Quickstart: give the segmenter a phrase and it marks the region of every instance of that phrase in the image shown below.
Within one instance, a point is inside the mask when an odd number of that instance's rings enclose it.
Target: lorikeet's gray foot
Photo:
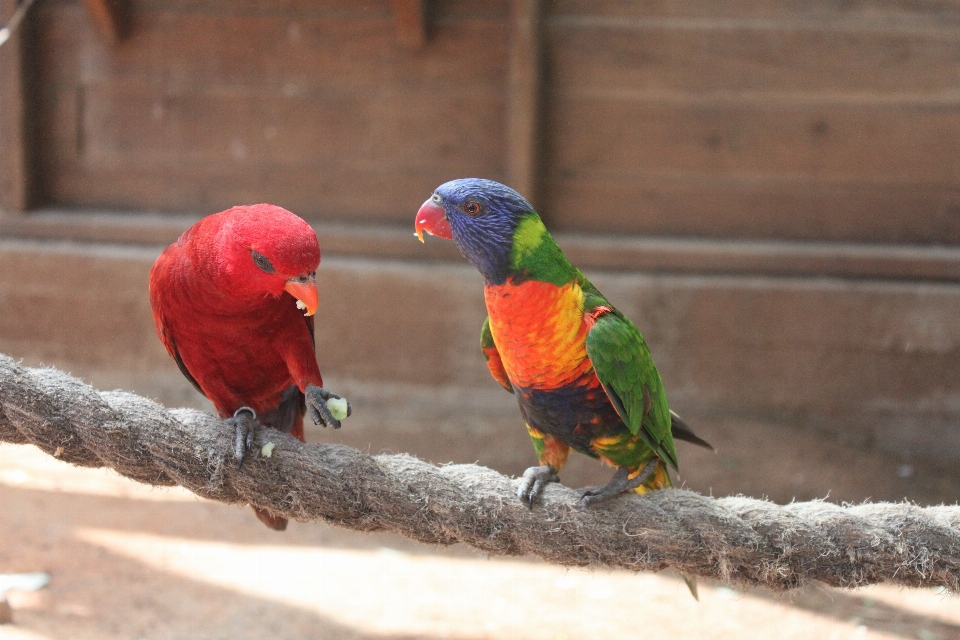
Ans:
[[[581,496],[581,504],[586,507],[606,501],[628,491],[635,489],[650,479],[656,469],[656,460],[652,459],[647,463],[636,477],[629,479],[630,470],[626,467],[620,467],[608,484],[602,487],[592,487],[583,490]]]
[[[309,411],[311,417],[315,423],[325,427],[329,426],[335,429],[339,429],[341,425],[340,421],[334,416],[327,404],[327,400],[336,400],[346,402],[346,407],[345,414],[341,417],[346,417],[350,415],[352,410],[350,404],[341,397],[315,385],[308,385],[305,393],[306,405]]]
[[[260,426],[255,412],[250,407],[242,407],[236,410],[232,418],[227,419],[228,423],[233,425],[235,429],[235,447],[234,454],[237,461],[237,469],[241,468],[246,454],[253,446],[258,431]]]
[[[559,477],[557,471],[552,467],[548,465],[533,467],[526,469],[523,475],[517,494],[520,499],[528,508],[532,508],[534,502],[542,493],[547,484],[553,482],[559,482]]]

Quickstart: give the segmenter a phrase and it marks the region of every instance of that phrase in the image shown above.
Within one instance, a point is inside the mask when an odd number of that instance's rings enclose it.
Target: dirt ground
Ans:
[[[0,573],[49,571],[50,586],[36,592],[8,592],[15,624],[0,626],[0,640],[80,639],[281,638],[462,638],[572,639],[587,638],[904,638],[960,640],[960,600],[934,589],[908,590],[882,585],[853,592],[816,587],[784,597],[701,582],[701,602],[694,602],[676,575],[570,570],[530,560],[489,558],[465,547],[431,548],[388,534],[359,534],[316,523],[292,523],[284,534],[265,529],[248,509],[202,500],[181,489],[153,489],[105,471],[75,468],[27,446],[0,445]],[[719,449],[716,454],[681,445],[682,481],[691,489],[716,495],[739,493],[783,501],[826,497],[838,501],[910,499],[920,504],[955,503],[960,492],[958,468],[850,447],[820,435],[766,424],[700,418],[696,429]],[[436,462],[478,462],[515,475],[534,460],[508,395],[361,385],[341,382],[358,411],[339,432],[311,429],[309,440],[344,443],[371,451],[407,451]],[[580,457],[561,476],[572,487],[605,480],[611,471]],[[156,389],[153,397],[195,403],[196,398]]]

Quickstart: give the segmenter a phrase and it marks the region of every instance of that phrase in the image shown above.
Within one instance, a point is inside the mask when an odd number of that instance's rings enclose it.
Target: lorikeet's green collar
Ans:
[[[577,279],[578,272],[567,260],[538,215],[531,211],[522,217],[514,233],[510,259],[510,268],[515,279],[522,280],[531,279],[550,283],[560,286],[567,284]]]

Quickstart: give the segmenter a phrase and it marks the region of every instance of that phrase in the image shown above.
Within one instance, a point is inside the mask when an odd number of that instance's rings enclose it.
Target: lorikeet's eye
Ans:
[[[468,201],[464,206],[464,210],[468,215],[475,216],[481,213],[482,208],[479,203],[472,201]]]
[[[275,269],[267,257],[264,256],[255,251],[251,251],[253,259],[258,268],[267,273],[276,273]]]

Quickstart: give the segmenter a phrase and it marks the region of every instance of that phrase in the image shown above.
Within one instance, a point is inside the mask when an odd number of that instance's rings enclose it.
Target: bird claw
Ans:
[[[315,423],[324,427],[329,426],[335,429],[339,429],[341,425],[340,421],[335,418],[327,404],[327,401],[333,399],[342,400],[344,399],[340,396],[315,385],[308,385],[305,392],[306,404],[311,417]],[[347,402],[346,416],[349,417],[352,411],[351,405]]]
[[[647,482],[656,470],[655,460],[650,460],[646,465],[633,479],[629,477],[630,469],[626,467],[619,467],[610,482],[602,487],[589,487],[581,490],[581,505],[586,508],[609,500],[621,494],[634,489]]]
[[[228,423],[233,425],[235,429],[235,442],[234,455],[237,461],[237,469],[241,468],[246,454],[253,446],[260,426],[255,411],[248,407],[241,407],[235,411],[234,416],[226,420]]]
[[[526,468],[517,491],[518,498],[530,509],[532,509],[533,503],[542,493],[548,483],[555,482],[559,482],[559,477],[557,471],[552,467],[548,465]]]
[[[609,485],[602,487],[588,487],[581,490],[580,502],[583,507],[588,508],[592,505],[598,504],[609,500],[624,492],[619,490],[613,491],[608,489]]]

